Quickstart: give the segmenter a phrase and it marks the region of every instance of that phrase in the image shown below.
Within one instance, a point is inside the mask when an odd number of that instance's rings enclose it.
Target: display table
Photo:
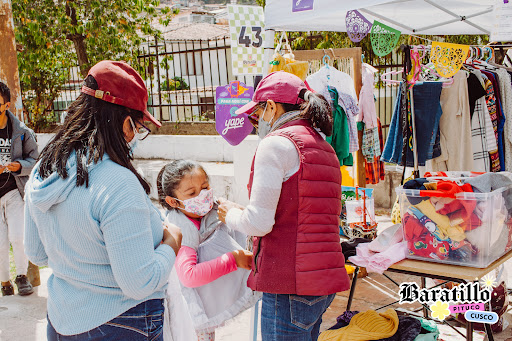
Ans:
[[[467,283],[477,281],[490,272],[507,261],[512,257],[512,250],[511,250],[486,268],[477,268],[445,264],[416,260],[408,259],[398,262],[385,271],[418,276],[421,277],[422,287],[425,287],[425,278],[439,279],[449,282]],[[347,261],[347,264],[356,266],[352,281],[350,292],[347,305],[347,310],[350,310],[357,282],[357,275],[359,271],[359,267]],[[472,341],[473,337],[473,325],[469,321],[466,326],[466,340]],[[494,341],[491,329],[489,324],[485,324],[488,341]],[[383,275],[398,286],[400,285],[387,275]],[[377,310],[396,304],[398,301],[379,308]],[[427,309],[424,305],[424,314],[426,317]],[[444,321],[442,322],[452,327],[448,322]]]

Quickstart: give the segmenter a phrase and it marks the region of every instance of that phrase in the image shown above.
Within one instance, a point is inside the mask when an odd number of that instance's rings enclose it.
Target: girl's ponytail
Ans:
[[[305,100],[301,107],[302,111],[302,115],[305,119],[309,119],[312,123],[313,127],[318,128],[323,133],[327,136],[332,136],[333,124],[332,110],[329,104],[323,96],[319,94],[312,92],[308,90],[302,90],[299,96]]]

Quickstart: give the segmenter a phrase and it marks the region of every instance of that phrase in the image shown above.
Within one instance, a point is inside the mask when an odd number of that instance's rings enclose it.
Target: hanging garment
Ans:
[[[512,118],[512,82],[510,74],[505,70],[500,68],[496,72],[498,77],[498,81],[501,95],[501,100],[503,112],[507,118],[509,114],[511,118]],[[505,120],[503,135],[504,133],[505,167],[506,171],[512,171],[512,119]]]
[[[485,83],[485,87],[486,93],[485,98],[492,124],[495,138],[498,144],[498,125],[499,119],[498,119],[496,99],[493,85],[491,81],[486,76]],[[499,155],[499,151],[490,152],[491,166],[491,172],[499,172],[501,169]]]
[[[335,68],[330,66],[329,67],[323,66],[320,70],[306,78],[306,82],[309,87],[314,90],[327,88],[329,86],[334,87],[339,93],[343,93],[347,94],[353,98],[357,100],[357,96],[354,85],[354,81],[351,76],[345,73],[340,71]]]
[[[342,92],[338,92],[339,95],[338,99],[338,103],[343,109],[347,117],[349,128],[349,139],[350,137],[349,146],[349,152],[351,153],[355,152],[359,150],[359,142],[357,124],[357,118],[360,112],[355,99],[349,95]]]
[[[349,150],[350,139],[347,116],[338,102],[338,93],[336,89],[332,88],[329,90],[333,104],[333,134],[325,139],[334,149],[339,160],[341,166],[353,166],[353,157]]]
[[[438,82],[425,82],[418,83],[413,87],[417,150],[418,165],[425,166],[426,161],[439,156],[441,152],[439,148],[435,148],[439,126],[439,122],[442,114],[442,110],[440,102],[440,98],[442,90],[442,83]],[[409,168],[414,166],[414,160],[412,148],[412,134],[408,134],[407,142],[405,148],[400,144],[400,140],[403,139],[403,124],[402,126],[402,135],[398,126],[399,121],[397,116],[402,105],[400,96],[398,95],[392,122],[395,126],[390,128],[390,133],[382,156],[382,160],[390,163],[403,164],[402,156],[400,152],[405,149],[406,151],[406,164]],[[399,153],[397,151],[401,145],[402,149]]]
[[[427,163],[426,171],[460,171],[473,169],[473,154],[471,138],[471,121],[468,95],[467,72],[463,71],[459,71],[453,78],[454,82],[451,86],[443,89],[441,95],[441,104],[443,113],[440,120],[440,142],[442,154],[438,157]]]
[[[498,82],[498,78],[496,74],[485,70],[480,71],[486,75],[491,82],[493,86],[494,93],[496,101],[496,107],[498,118],[498,125],[497,129],[498,141],[498,150],[500,163],[500,167],[501,171],[505,171],[504,141],[503,134],[505,122],[505,116],[502,107],[500,88]]]
[[[362,83],[362,87],[360,93],[359,99],[360,115],[359,121],[364,122],[366,129],[370,129],[377,128],[377,115],[375,106],[374,89],[375,91],[374,78],[375,80],[374,73],[369,67],[363,66]]]
[[[374,127],[376,128],[364,129],[363,136],[362,149],[362,153],[365,158],[366,162],[373,162],[374,158],[380,156],[381,154],[379,135],[379,130],[378,126]]]
[[[472,118],[472,136],[473,158],[473,167],[472,171],[483,172],[490,172],[490,153],[498,150],[493,128],[492,129],[492,124],[485,100],[486,91],[483,86],[484,82],[480,70],[474,70],[468,79],[468,94],[470,98],[470,106],[473,99],[475,99],[474,112]]]
[[[280,53],[275,53],[273,57],[273,61],[271,63],[272,66],[270,67],[269,72],[270,73],[277,71],[284,71],[298,76],[301,80],[305,80],[309,69],[309,63],[306,61],[298,61],[293,58],[290,54],[281,55]]]
[[[385,164],[380,159],[380,155],[378,156],[374,156],[373,161],[371,162],[365,159],[366,183],[369,184],[378,184],[381,180],[385,180]],[[378,118],[378,125],[379,145],[381,152],[384,148],[384,143],[381,123]]]
[[[359,143],[356,119],[360,112],[357,103],[356,93],[352,78],[347,74],[332,67],[322,67],[319,71],[307,77],[305,84],[312,90],[324,96],[332,106],[331,96],[328,89],[336,89],[338,96],[337,102],[339,106],[341,106],[347,118],[349,133],[349,152],[352,153],[358,151],[360,147]]]

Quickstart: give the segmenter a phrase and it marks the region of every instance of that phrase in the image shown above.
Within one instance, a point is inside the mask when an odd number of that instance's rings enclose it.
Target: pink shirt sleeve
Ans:
[[[197,252],[193,249],[186,246],[182,246],[176,258],[175,265],[178,277],[184,286],[192,288],[201,286],[209,283],[225,275],[237,270],[236,260],[231,252],[229,252],[221,256],[207,262],[197,263]]]

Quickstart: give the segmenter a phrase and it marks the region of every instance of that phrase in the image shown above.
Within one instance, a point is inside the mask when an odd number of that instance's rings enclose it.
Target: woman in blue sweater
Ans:
[[[131,164],[133,148],[138,141],[146,137],[149,131],[143,124],[144,119],[160,125],[146,110],[147,90],[142,79],[133,68],[123,62],[102,61],[91,68],[77,99],[69,108],[65,122],[42,152],[26,186],[25,218],[26,222],[25,245],[27,256],[35,264],[48,266],[54,271],[48,281],[48,340],[162,340],[164,290],[181,243],[181,235],[177,227],[171,226],[164,229],[161,215],[148,198],[149,186]]]

